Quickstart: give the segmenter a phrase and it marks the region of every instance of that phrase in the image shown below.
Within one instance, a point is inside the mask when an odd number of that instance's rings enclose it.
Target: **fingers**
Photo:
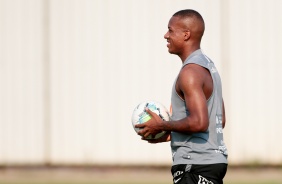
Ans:
[[[145,109],[148,114],[152,117],[156,116],[157,114],[153,112],[148,108]],[[137,124],[133,127],[138,128],[142,128],[146,127],[146,123],[140,123],[142,124]]]
[[[152,116],[154,116],[156,114],[150,110],[150,109],[146,107],[145,109],[148,114]]]
[[[144,128],[146,126],[145,123],[141,123],[143,124],[137,124],[133,127],[138,128]]]
[[[143,139],[145,139],[151,135],[152,139],[154,139],[155,135],[150,134],[150,132],[145,129],[141,129],[143,130],[138,131],[138,135],[142,136]]]
[[[151,131],[152,127],[152,123],[153,123],[154,126],[154,121],[152,122],[151,121],[155,119],[156,121],[156,117],[154,116],[158,116],[157,114],[152,111],[148,108],[145,109],[145,111],[153,118],[149,120],[144,123],[134,125],[135,128],[139,128],[142,130],[138,131],[138,135],[139,135],[145,138],[151,135],[153,136],[151,137],[155,137],[153,132]],[[153,129],[154,131],[154,128]]]
[[[145,139],[146,138],[151,135],[150,134],[149,131],[148,133],[147,131],[144,135]]]
[[[144,136],[146,132],[144,129],[143,129],[137,132],[139,134],[137,135]]]

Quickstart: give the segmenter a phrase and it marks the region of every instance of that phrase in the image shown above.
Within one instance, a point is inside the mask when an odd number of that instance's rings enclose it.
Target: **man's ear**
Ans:
[[[184,33],[184,39],[185,41],[189,40],[190,36],[191,36],[191,32],[189,30],[185,30]]]

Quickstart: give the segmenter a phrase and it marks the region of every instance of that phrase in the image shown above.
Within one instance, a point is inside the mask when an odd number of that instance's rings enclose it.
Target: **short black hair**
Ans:
[[[205,23],[201,15],[201,14],[194,10],[190,9],[183,9],[185,10],[181,10],[177,12],[172,16],[175,17],[179,17],[180,19],[184,19],[188,18],[197,22],[198,24],[197,28],[198,27],[196,36],[201,40],[202,37],[204,33],[205,29]]]
[[[194,18],[201,20],[204,24],[204,21],[201,15],[201,14],[196,11],[192,9],[183,9],[185,10],[181,10],[175,13],[173,16],[177,16],[182,18],[191,17],[189,18],[196,17]]]

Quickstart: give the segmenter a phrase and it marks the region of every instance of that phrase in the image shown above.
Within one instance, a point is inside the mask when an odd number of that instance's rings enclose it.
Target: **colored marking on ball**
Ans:
[[[145,113],[143,113],[139,120],[140,125],[141,124],[146,122],[151,119],[151,116],[149,114]]]

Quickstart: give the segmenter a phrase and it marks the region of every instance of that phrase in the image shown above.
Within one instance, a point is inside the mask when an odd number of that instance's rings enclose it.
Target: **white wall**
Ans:
[[[229,150],[232,159],[237,163],[250,161],[268,163],[282,163],[282,149],[280,142],[281,138],[280,133],[282,129],[282,122],[280,117],[282,110],[280,106],[282,102],[282,88],[281,83],[282,55],[281,51],[282,45],[282,24],[281,9],[282,5],[281,1],[276,0],[268,1],[260,0],[255,3],[248,1],[242,4],[243,1],[230,1],[229,8],[230,11],[229,16],[229,51],[230,59],[228,68],[230,72],[228,79],[225,83],[229,94],[228,103],[228,111],[230,124],[228,125],[230,137],[229,138]]]
[[[44,115],[44,87],[43,79],[44,67],[42,35],[43,30],[42,19],[42,2],[37,0],[21,1],[11,0],[7,1],[1,0],[0,3],[0,162],[4,164],[14,162],[18,163],[29,162],[27,163],[40,162],[43,160],[44,143],[44,131],[43,133],[44,121],[43,119]]]
[[[203,39],[202,48],[215,62],[223,78],[224,94],[228,119],[225,136],[230,155],[229,160],[233,164],[250,162],[281,163],[282,157],[282,150],[278,143],[281,124],[279,119],[281,96],[281,85],[279,85],[279,70],[281,66],[281,33],[282,23],[279,11],[280,0],[265,1],[261,0],[254,4],[243,1],[206,1],[202,0],[178,1],[161,0],[151,1],[147,0],[141,1],[121,0],[117,1],[91,0],[9,0],[0,0],[0,101],[0,164],[48,163],[59,164],[171,164],[169,143],[150,145],[141,140],[135,133],[130,122],[132,110],[140,102],[146,100],[157,100],[169,107],[171,86],[181,65],[181,61],[177,56],[169,55],[166,46],[166,41],[163,36],[167,30],[168,21],[172,14],[181,9],[190,8],[198,10],[204,17],[206,24],[206,32]]]

